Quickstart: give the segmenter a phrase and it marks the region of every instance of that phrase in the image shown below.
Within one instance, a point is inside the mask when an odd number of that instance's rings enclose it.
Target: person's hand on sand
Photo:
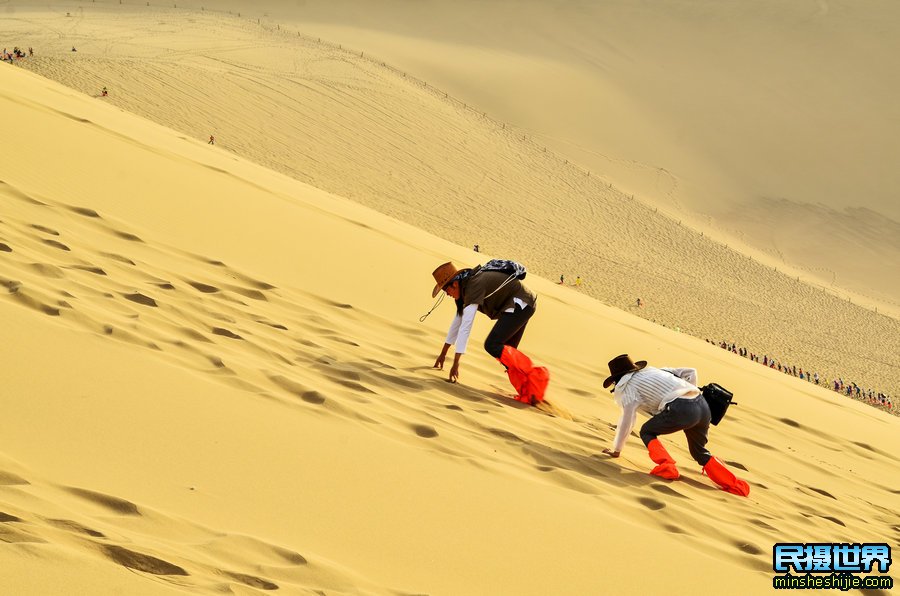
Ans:
[[[446,355],[445,353],[441,353],[437,358],[434,364],[433,368],[441,370],[443,370],[443,367]]]
[[[449,375],[449,382],[454,383],[458,383],[459,371],[459,362],[455,361],[452,366]]]
[[[613,451],[609,448],[605,448],[601,451],[613,458],[617,458],[621,455],[619,451]]]

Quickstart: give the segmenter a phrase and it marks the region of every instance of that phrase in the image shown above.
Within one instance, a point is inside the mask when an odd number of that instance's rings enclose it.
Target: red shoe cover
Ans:
[[[517,392],[516,399],[524,403],[533,404],[543,401],[546,389],[549,382],[549,371],[544,367],[534,367],[530,358],[511,346],[504,346],[499,361],[507,368],[507,372],[510,382]]]
[[[651,460],[658,464],[668,463],[675,464],[676,462],[669,454],[658,438],[655,438],[649,442],[647,446]]]
[[[672,480],[679,478],[680,474],[677,469],[675,460],[671,457],[658,439],[654,438],[647,446],[650,458],[658,465],[649,473],[653,475]]]
[[[743,480],[737,479],[733,473],[727,469],[721,461],[717,457],[712,457],[703,468],[704,472],[723,490],[732,494],[748,497],[750,491],[748,483]]]
[[[665,462],[658,465],[651,470],[650,474],[671,480],[677,479],[681,476],[674,463]]]

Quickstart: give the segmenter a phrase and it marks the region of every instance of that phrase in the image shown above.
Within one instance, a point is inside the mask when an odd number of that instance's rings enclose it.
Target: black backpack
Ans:
[[[495,271],[504,273],[513,277],[514,279],[521,280],[525,278],[527,274],[526,268],[518,262],[500,259],[493,259],[485,263],[481,268],[482,271]]]
[[[732,401],[733,397],[732,393],[726,389],[715,383],[711,383],[703,387],[699,388],[710,409],[711,415],[711,423],[717,426],[724,416],[729,406],[733,404],[737,405],[737,402]]]

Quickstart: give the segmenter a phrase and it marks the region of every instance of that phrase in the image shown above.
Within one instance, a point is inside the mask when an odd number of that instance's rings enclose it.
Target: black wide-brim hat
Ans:
[[[608,363],[610,372],[610,376],[605,379],[602,387],[607,388],[626,374],[639,371],[647,366],[647,361],[643,361],[633,362],[627,354],[617,356]]]

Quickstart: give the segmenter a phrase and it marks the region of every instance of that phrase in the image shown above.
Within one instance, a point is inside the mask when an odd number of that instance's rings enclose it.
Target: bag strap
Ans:
[[[516,277],[516,273],[512,273],[502,284],[489,294],[484,297],[485,300],[493,295],[512,281]]]

